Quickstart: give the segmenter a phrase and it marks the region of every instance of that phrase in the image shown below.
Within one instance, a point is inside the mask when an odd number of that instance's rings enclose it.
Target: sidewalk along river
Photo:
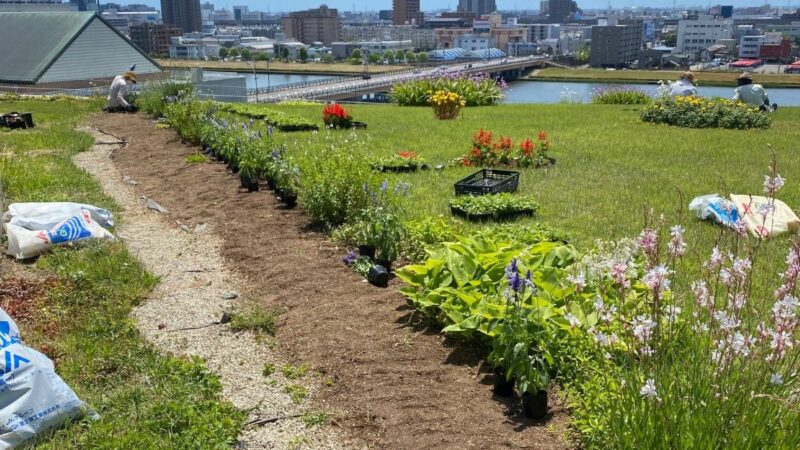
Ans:
[[[505,103],[591,103],[592,93],[595,89],[601,89],[613,86],[631,86],[642,90],[652,95],[656,94],[658,86],[649,84],[625,85],[621,84],[566,82],[521,81],[509,83],[509,88],[506,92]],[[800,88],[771,88],[765,86],[769,95],[770,101],[782,106],[800,106]],[[732,98],[734,94],[734,87],[702,86],[698,86],[698,95],[706,97],[713,97]]]

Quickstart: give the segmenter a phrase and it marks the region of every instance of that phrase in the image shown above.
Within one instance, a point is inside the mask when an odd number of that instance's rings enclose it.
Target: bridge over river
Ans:
[[[469,74],[486,73],[495,76],[500,76],[509,81],[520,78],[524,72],[543,67],[552,62],[542,57],[520,57],[452,64],[430,69],[410,70],[385,74],[377,74],[368,79],[356,78],[350,78],[321,81],[300,86],[281,86],[269,89],[260,89],[257,94],[255,92],[248,95],[248,102],[270,103],[298,99],[331,101],[351,99],[362,95],[386,92],[390,90],[393,84],[421,76],[437,73],[465,73]]]

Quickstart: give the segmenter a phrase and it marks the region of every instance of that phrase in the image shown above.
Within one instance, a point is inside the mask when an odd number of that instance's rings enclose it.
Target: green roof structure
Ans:
[[[0,14],[0,41],[4,44],[0,56],[0,83],[25,84],[81,80],[106,77],[121,73],[134,64],[142,68],[136,72],[148,73],[160,70],[158,64],[99,16],[91,12],[12,12]]]

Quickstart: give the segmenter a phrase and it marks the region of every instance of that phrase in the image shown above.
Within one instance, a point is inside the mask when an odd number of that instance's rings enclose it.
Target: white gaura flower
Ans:
[[[781,385],[784,383],[782,375],[778,373],[775,373],[771,375],[770,382],[772,385]]]
[[[659,397],[656,388],[655,381],[652,379],[647,379],[645,384],[640,390],[640,395],[646,398],[653,398],[658,399]]]
[[[570,313],[569,313],[564,316],[564,317],[569,323],[571,327],[576,328],[580,327],[581,323],[579,319],[574,315]]]

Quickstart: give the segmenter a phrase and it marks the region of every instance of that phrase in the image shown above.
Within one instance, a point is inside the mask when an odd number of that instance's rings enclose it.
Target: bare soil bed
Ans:
[[[308,364],[333,382],[318,391],[323,410],[335,413],[335,422],[353,438],[370,447],[397,449],[488,448],[523,448],[552,449],[569,447],[565,439],[568,417],[565,408],[557,401],[551,401],[552,416],[543,422],[528,421],[509,403],[493,397],[487,367],[478,372],[481,356],[474,348],[450,340],[419,324],[402,295],[392,288],[383,290],[369,286],[343,266],[340,260],[343,253],[320,234],[306,230],[307,220],[300,209],[284,210],[268,190],[250,194],[239,191],[238,177],[229,173],[221,163],[187,164],[185,158],[200,149],[182,143],[173,130],[157,129],[152,121],[141,115],[97,115],[90,120],[91,125],[128,142],[112,156],[121,172],[137,182],[137,192],[154,200],[168,209],[172,218],[191,227],[204,223],[224,241],[222,251],[227,264],[249,282],[247,295],[264,305],[282,311],[277,345],[291,359]]]

